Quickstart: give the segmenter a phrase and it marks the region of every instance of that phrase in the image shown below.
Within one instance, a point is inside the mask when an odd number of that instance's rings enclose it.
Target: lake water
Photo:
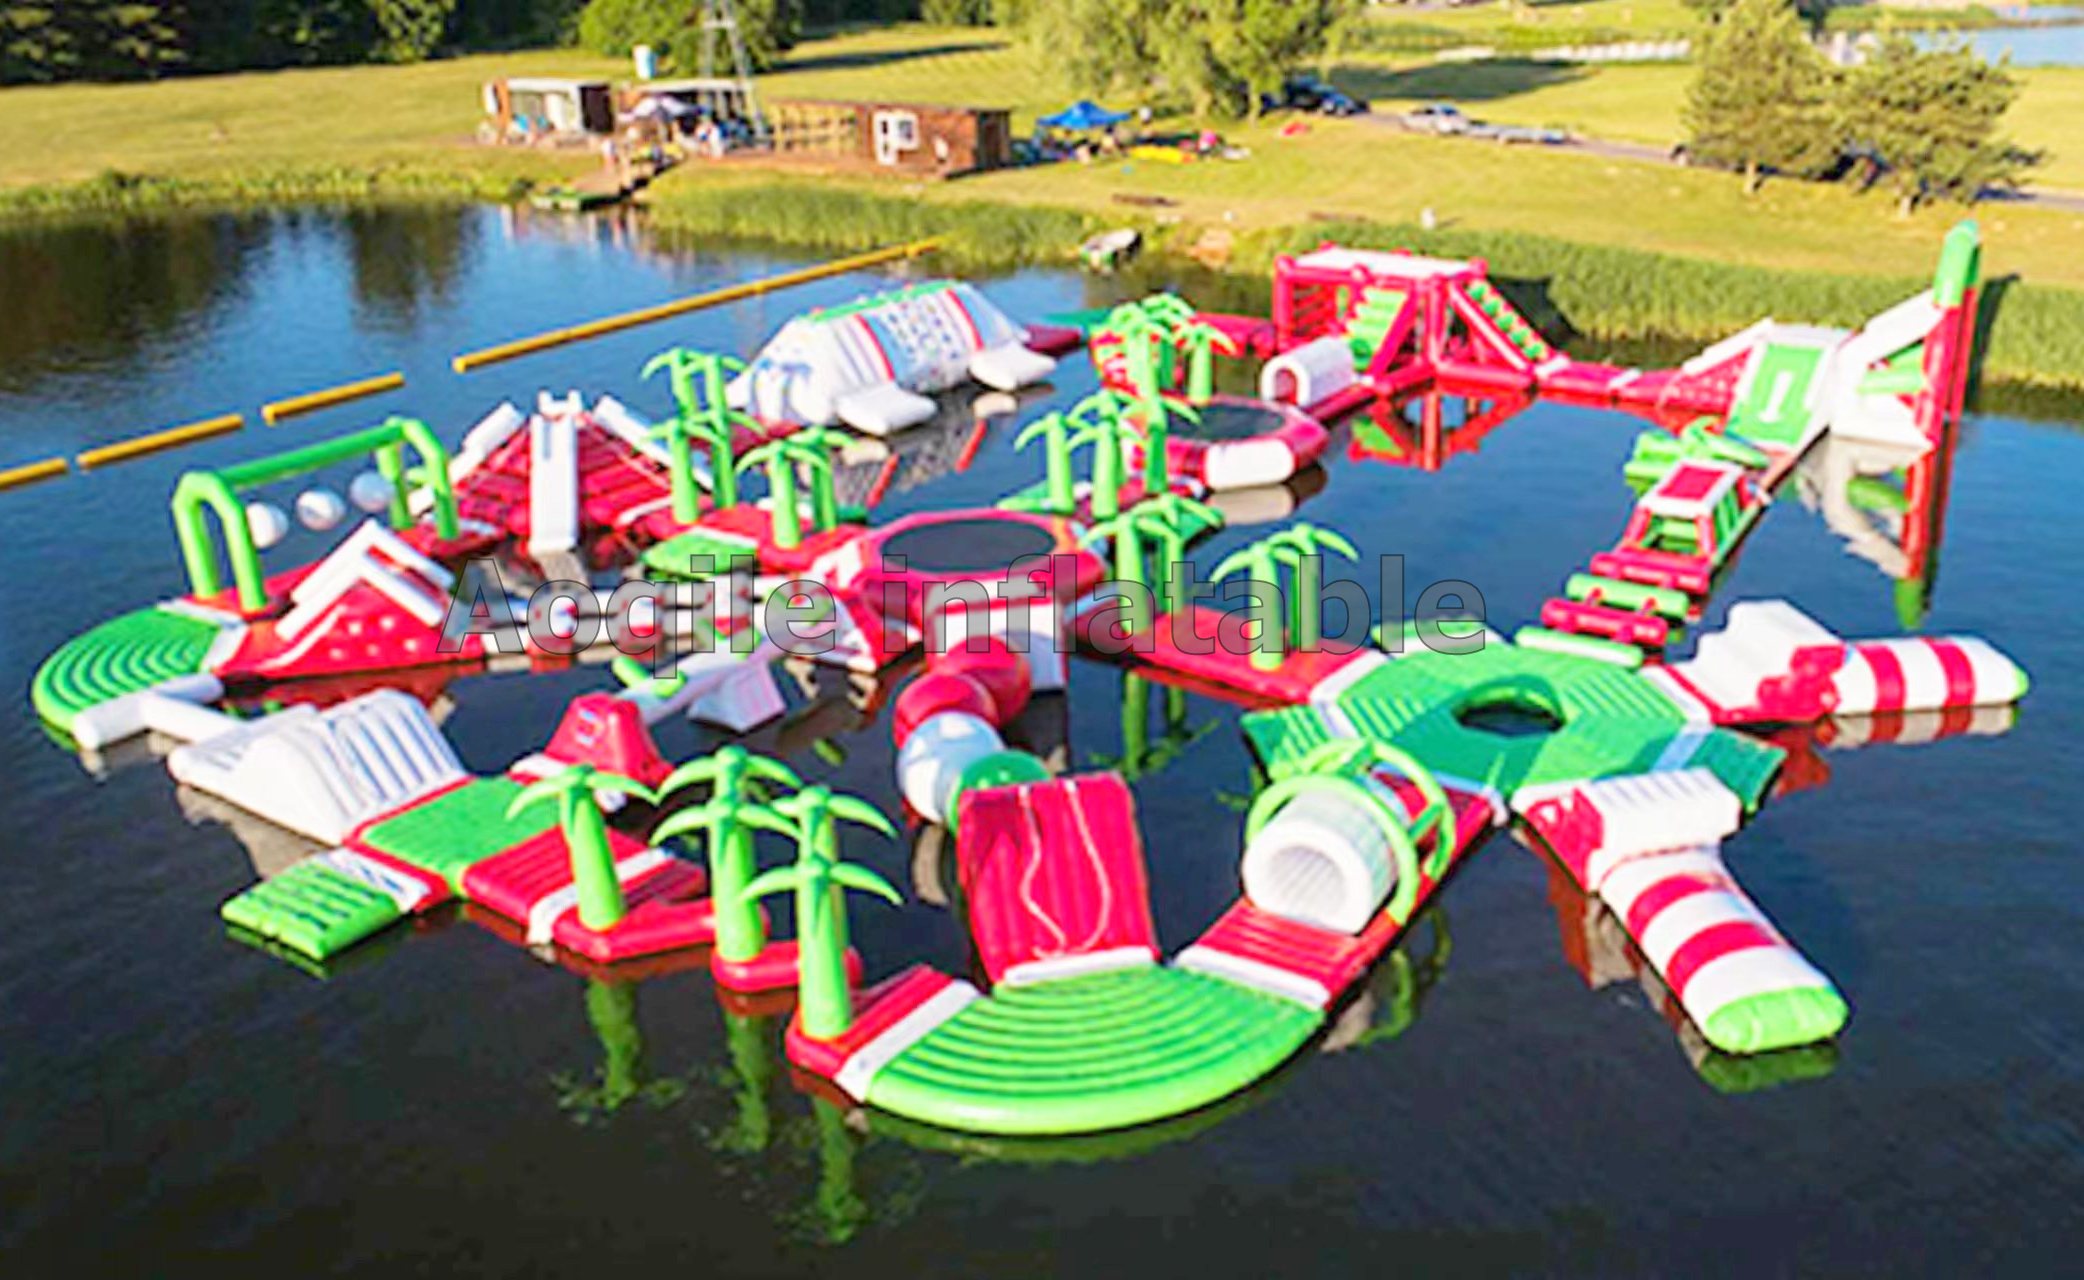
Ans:
[[[1920,34],[1917,39],[1926,44],[1945,44],[1963,38],[1979,56],[1992,61],[2008,56],[2016,67],[2084,67],[2084,7],[2040,7],[2023,11],[2022,16],[2031,15],[2040,25],[1966,30],[1957,35],[1938,32]]]
[[[474,211],[221,218],[0,235],[0,461],[27,460],[397,367],[411,382],[391,397],[0,496],[15,601],[0,632],[0,674],[17,699],[0,727],[8,800],[0,816],[0,1250],[10,1274],[549,1274],[666,1269],[696,1275],[1276,1275],[1416,1271],[1650,1273],[2054,1270],[2084,1241],[2084,878],[2073,860],[2084,807],[2074,765],[2084,654],[2075,626],[2084,436],[2077,424],[1974,416],[1962,432],[1928,630],[1983,633],[2020,659],[2037,683],[2010,733],[1816,754],[1805,787],[1775,798],[1728,848],[1742,884],[1850,997],[1855,1017],[1836,1049],[1763,1066],[1695,1059],[1632,981],[1589,990],[1576,968],[1583,908],[1535,854],[1496,836],[1448,884],[1437,910],[1331,1036],[1259,1089],[1168,1127],[1076,1143],[995,1148],[840,1113],[790,1088],[774,1020],[726,1013],[700,967],[637,980],[546,965],[461,918],[393,931],[320,979],[225,936],[218,904],[300,851],[253,820],[230,825],[134,751],[95,775],[45,734],[22,694],[38,661],[70,634],[183,586],[165,507],[175,476],[410,411],[452,440],[501,398],[574,387],[664,408],[636,368],[668,342],[746,351],[795,310],[852,297],[881,278],[842,278],[456,377],[454,351],[788,267],[792,254],[658,243],[626,226]],[[1507,632],[1620,527],[1632,419],[1538,405],[1435,474],[1353,458],[1346,431],[1304,513],[1375,552],[1404,553],[1412,589],[1439,576],[1474,581]],[[1196,935],[1237,893],[1238,805],[1254,781],[1232,710],[1137,688],[1112,667],[1077,662],[1068,699],[1035,713],[1037,735],[1064,734],[1079,769],[1118,763],[1131,743],[1160,933],[1169,949]],[[1793,499],[1767,518],[1719,600],[1782,594],[1850,636],[1896,633],[1898,588]],[[458,678],[442,690],[446,727],[469,766],[489,771],[543,742],[567,697],[610,681],[585,667],[563,675]],[[828,687],[755,743],[894,812],[888,724]],[[987,501],[1040,473],[998,422],[959,472],[973,429],[961,410],[911,441],[888,512]],[[962,972],[966,945],[951,913],[918,900],[910,843],[856,852],[908,892],[904,910],[857,904],[854,936],[875,976],[920,958]],[[1104,303],[1132,284],[1033,271],[984,283],[1007,311],[1030,317]],[[712,739],[674,726],[662,745],[682,759]],[[1059,404],[1092,387],[1077,360],[1057,380]],[[1230,529],[1204,555],[1253,536]]]

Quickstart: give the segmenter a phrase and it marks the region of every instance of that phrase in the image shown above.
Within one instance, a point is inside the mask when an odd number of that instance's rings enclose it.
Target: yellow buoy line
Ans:
[[[941,237],[931,237],[829,261],[457,355],[450,363],[458,373],[539,351],[887,262],[921,256],[940,247]],[[70,461],[58,455],[0,470],[0,492],[69,473],[75,467],[82,471],[156,453],[243,429],[244,415],[228,413],[79,451]],[[300,415],[404,386],[403,372],[395,371],[265,403],[261,409],[262,419],[270,425]]]
[[[493,363],[641,325],[886,262],[920,256],[940,247],[940,236],[887,247],[738,284],[456,355],[451,362],[455,372],[464,373]]]
[[[74,459],[76,465],[85,470],[154,453],[241,429],[244,425],[244,415],[237,413],[228,413],[185,425],[162,430],[82,451]]]
[[[402,372],[393,372],[349,382],[267,403],[261,409],[263,420],[272,426],[288,418],[401,387],[406,382]]]

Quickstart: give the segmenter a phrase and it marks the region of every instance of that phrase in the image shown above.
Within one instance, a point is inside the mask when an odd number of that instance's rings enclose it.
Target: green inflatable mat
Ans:
[[[477,779],[369,827],[357,842],[443,877],[458,896],[464,896],[462,875],[472,864],[509,849],[556,826],[555,806],[536,805],[509,820],[506,809],[522,787],[503,776]]]
[[[220,910],[226,922],[314,959],[323,960],[340,953],[399,919],[402,914],[392,897],[353,880],[321,862],[307,859],[229,900]]]
[[[40,716],[69,733],[75,717],[86,709],[121,696],[143,691],[172,678],[200,673],[209,650],[224,629],[210,621],[154,606],[115,617],[66,642],[43,663],[32,680],[31,701]]]
[[[1336,713],[1357,735],[1399,746],[1451,780],[1489,785],[1507,797],[1524,787],[1691,767],[1706,767],[1742,798],[1747,810],[1756,808],[1785,752],[1729,730],[1688,724],[1669,698],[1636,671],[1577,656],[1492,642],[1472,654],[1454,655],[1425,650],[1379,666],[1336,698]],[[1269,766],[1295,759],[1338,734],[1315,707],[1250,713],[1242,723],[1257,752]],[[1507,734],[1464,722],[1469,710],[1514,708],[1558,722],[1552,731]]]
[[[1084,1132],[1123,1128],[1191,1111],[1234,1093],[1276,1069],[1310,1038],[1322,1021],[1314,1009],[1196,972],[1151,965],[1022,986],[1000,986],[906,1048],[870,1079],[866,1101],[885,1111],[950,1129],[1020,1135]]]

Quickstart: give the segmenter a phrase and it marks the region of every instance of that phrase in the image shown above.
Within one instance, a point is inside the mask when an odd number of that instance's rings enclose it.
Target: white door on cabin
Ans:
[[[907,111],[879,111],[874,114],[872,122],[876,160],[879,164],[893,166],[899,163],[903,152],[918,149],[918,123],[915,113]]]

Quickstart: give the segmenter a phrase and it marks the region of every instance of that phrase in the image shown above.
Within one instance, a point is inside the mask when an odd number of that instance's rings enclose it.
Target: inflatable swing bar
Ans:
[[[64,457],[52,457],[45,459],[0,470],[0,491],[26,486],[68,472],[71,466]]]
[[[929,238],[883,248],[750,281],[461,354],[451,360],[456,373],[466,373],[486,365],[758,295],[885,262],[921,256],[941,247],[942,237]]]
[[[387,373],[273,401],[263,405],[261,411],[264,422],[271,426],[289,418],[401,387],[406,381],[401,371]]]
[[[74,462],[83,470],[135,458],[240,429],[244,426],[243,414],[228,413],[193,423],[163,430],[85,450],[76,455]]]

